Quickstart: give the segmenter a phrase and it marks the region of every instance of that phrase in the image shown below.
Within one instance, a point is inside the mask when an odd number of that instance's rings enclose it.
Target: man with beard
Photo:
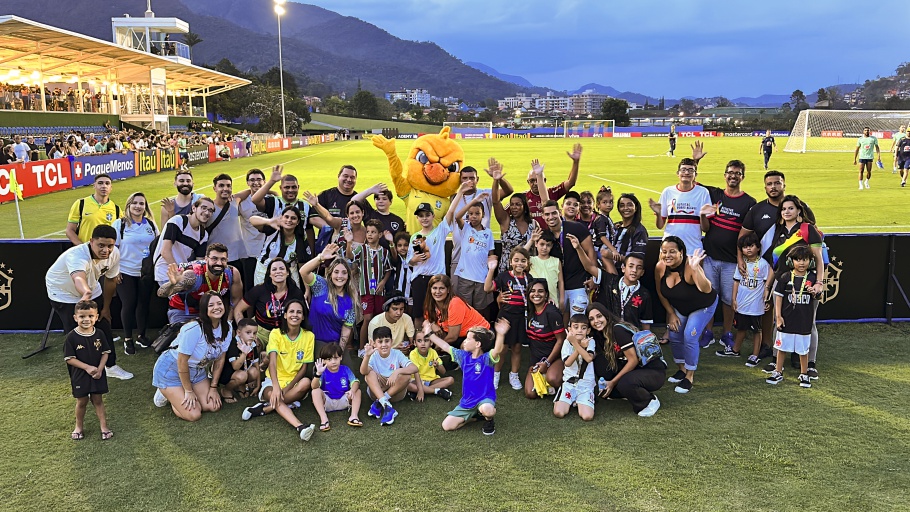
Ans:
[[[277,165],[273,169],[269,180],[255,191],[250,199],[255,206],[269,218],[279,217],[286,206],[295,206],[301,213],[301,221],[303,222],[307,240],[312,251],[315,242],[313,223],[308,220],[310,216],[310,203],[297,199],[300,187],[296,176],[290,175],[283,175],[283,166]],[[280,182],[281,197],[270,194],[271,187]],[[252,257],[258,257],[260,253],[256,253]]]
[[[556,186],[547,188],[547,199],[556,201],[564,196],[568,191],[574,187],[577,181],[579,170],[579,165],[582,152],[582,148],[581,144],[574,144],[572,152],[567,152],[567,154],[573,162],[569,175],[566,180]],[[542,229],[546,229],[547,225],[542,216],[542,198],[539,187],[546,184],[545,181],[540,184],[538,176],[532,169],[528,174],[529,191],[525,192],[531,217],[539,224]]]
[[[216,243],[208,245],[204,260],[181,265],[177,264],[169,264],[167,270],[168,282],[161,286],[156,294],[160,297],[169,297],[168,321],[174,323],[192,319],[198,317],[199,300],[205,292],[215,292],[223,298],[227,312],[242,299],[243,287],[239,272],[235,267],[228,265],[228,250],[224,245]]]
[[[764,184],[767,198],[755,204],[744,217],[739,237],[753,232],[757,234],[761,240],[762,256],[773,268],[773,250],[780,204],[785,194],[785,176],[781,171],[771,170],[764,174]],[[762,318],[762,341],[763,345],[758,357],[763,359],[772,356],[772,350],[770,345],[773,341],[773,331],[774,313],[773,309],[766,312]],[[804,221],[815,224],[815,216],[807,204],[803,203]],[[739,272],[745,276],[746,270],[745,263],[740,254],[738,260]],[[766,301],[770,302],[770,297],[766,297]]]
[[[210,220],[214,211],[214,202],[211,198],[201,197],[195,201],[190,214],[186,215],[177,215],[161,226],[161,232],[157,240],[152,258],[154,266],[154,276],[157,283],[163,286],[168,280],[167,271],[169,264],[191,262],[203,256],[208,242],[208,233],[204,227]]]
[[[343,165],[340,170],[337,177],[338,184],[336,187],[327,189],[319,193],[317,197],[318,203],[328,210],[332,217],[336,218],[340,218],[344,217],[345,207],[354,197],[357,194],[355,190],[357,179],[357,170],[351,165]],[[327,222],[319,216],[317,212],[314,210],[309,212],[310,222],[316,228],[322,229],[328,226]]]
[[[174,183],[177,193],[174,199],[166,198],[162,200],[161,212],[160,217],[162,227],[166,224],[169,219],[177,215],[184,215],[189,214],[194,204],[201,195],[193,192],[194,182],[192,173],[188,170],[180,170],[176,173]]]

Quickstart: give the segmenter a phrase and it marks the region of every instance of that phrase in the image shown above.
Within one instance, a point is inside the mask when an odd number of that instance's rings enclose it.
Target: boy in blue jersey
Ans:
[[[331,343],[324,346],[320,354],[320,358],[315,361],[316,370],[312,386],[312,401],[317,413],[320,417],[320,431],[324,432],[330,430],[330,424],[327,416],[327,412],[344,411],[349,411],[348,426],[360,427],[364,426],[359,417],[361,398],[360,383],[349,367],[340,364],[344,353],[339,344]]]
[[[495,433],[494,417],[496,413],[496,393],[493,380],[494,368],[504,347],[504,340],[510,325],[507,319],[501,318],[495,324],[495,344],[490,351],[490,346],[494,340],[493,332],[488,329],[480,327],[470,328],[462,345],[462,349],[452,347],[432,332],[430,322],[425,322],[423,326],[424,335],[434,343],[438,349],[451,355],[452,359],[460,365],[463,373],[463,388],[462,397],[455,409],[449,412],[442,424],[443,430],[452,431],[461,428],[470,420],[484,418],[483,435],[491,435]]]

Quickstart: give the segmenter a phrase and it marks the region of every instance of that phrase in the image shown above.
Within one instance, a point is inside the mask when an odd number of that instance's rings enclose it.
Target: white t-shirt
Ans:
[[[222,219],[212,231],[209,235],[209,243],[220,243],[226,246],[228,250],[228,261],[235,261],[248,257],[246,245],[243,240],[238,208],[233,201],[228,201],[225,206],[229,209]],[[215,205],[215,211],[212,215],[207,226],[211,226],[222,212],[222,209]]]
[[[412,267],[412,271],[410,275],[412,282],[415,276],[422,275],[433,276],[439,274],[447,274],[445,266],[445,244],[446,238],[451,231],[451,227],[445,218],[426,237],[427,240],[426,245],[430,253],[430,258],[423,262],[419,262]],[[413,258],[414,254],[414,250],[413,243],[417,234],[411,236],[408,252],[406,257],[405,264]]]
[[[94,299],[102,295],[100,280],[101,276],[113,279],[120,274],[120,252],[115,246],[107,259],[99,260],[93,259],[90,250],[90,243],[83,243],[67,250],[61,254],[46,274],[46,284],[48,296],[51,300],[62,303],[75,304],[83,297],[77,290],[71,274],[78,271],[85,271],[87,283],[92,289],[92,298]]]
[[[770,265],[764,258],[758,258],[757,262],[746,262],[746,278],[741,274],[738,265],[734,273],[734,280],[740,282],[735,299],[737,306],[737,312],[744,315],[755,316],[760,316],[764,314],[764,286],[770,274]]]
[[[487,194],[486,198],[481,202],[483,206],[483,217],[482,224],[485,229],[490,227],[492,208],[492,189],[478,189],[475,193],[468,195],[464,195],[460,203],[452,203],[451,208],[454,208],[456,213],[473,200],[479,195],[485,193]],[[457,268],[457,265],[460,260],[461,250],[460,245],[454,244],[452,251],[451,262],[452,266]],[[453,241],[460,238],[462,229],[458,227],[457,222],[452,226]],[[466,213],[464,219],[466,229],[469,225]]]
[[[193,229],[191,224],[185,215],[176,215],[168,220],[162,229],[154,255],[155,267],[155,280],[159,283],[168,282],[167,270],[168,262],[161,255],[162,247],[164,240],[172,240],[172,253],[176,263],[184,263],[204,258],[204,248],[208,241],[208,235],[205,229],[201,227],[197,230]],[[196,250],[189,246],[190,241],[198,244]]]
[[[212,330],[216,341],[215,345],[209,345],[205,338],[199,322],[193,321],[183,326],[172,345],[176,347],[178,353],[189,355],[188,366],[195,368],[203,368],[209,363],[217,359],[226,352],[233,337],[232,329],[228,323],[228,331],[226,336],[222,335],[220,325]]]
[[[372,353],[368,364],[369,368],[385,378],[389,377],[396,369],[406,367],[415,364],[399,350],[395,349],[391,349],[389,356],[385,358],[380,357],[378,350]]]
[[[667,220],[664,229],[664,238],[671,235],[677,236],[685,243],[687,255],[691,255],[696,249],[702,249],[702,232],[700,222],[700,211],[703,206],[711,204],[709,192],[704,186],[697,185],[690,191],[681,192],[676,185],[665,188],[660,198],[661,210],[661,216]]]
[[[580,355],[576,360],[574,364],[565,366],[563,373],[563,380],[566,381],[574,377],[578,376],[581,365],[584,361]],[[564,361],[573,354],[575,349],[567,338],[563,342],[561,350],[561,359]],[[587,364],[584,374],[580,380],[594,382],[594,366],[593,361]],[[593,353],[595,350],[595,342],[593,338],[589,338],[581,344],[588,351]]]
[[[144,217],[141,223],[129,221],[127,226],[123,230],[123,235],[121,239],[121,226],[124,221],[122,217],[115,220],[112,224],[117,233],[116,244],[120,251],[120,273],[135,277],[139,277],[141,273],[141,262],[149,253],[149,248],[156,235],[155,227]]]
[[[453,232],[453,254],[456,249],[461,249],[463,255],[458,261],[454,275],[475,282],[484,283],[487,273],[487,259],[489,254],[494,248],[494,240],[492,232],[488,227],[479,231],[466,223],[460,235]]]

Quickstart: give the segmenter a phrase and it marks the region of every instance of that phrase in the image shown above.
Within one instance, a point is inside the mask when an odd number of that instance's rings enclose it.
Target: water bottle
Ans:
[[[607,381],[602,377],[601,376],[598,380],[598,387],[600,392],[602,392],[606,389],[607,385]]]

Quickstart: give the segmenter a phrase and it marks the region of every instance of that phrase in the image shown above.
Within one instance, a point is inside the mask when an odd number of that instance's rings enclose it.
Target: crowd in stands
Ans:
[[[669,380],[682,396],[694,391],[700,354],[717,340],[716,356],[737,359],[752,369],[765,360],[765,383],[783,382],[788,352],[802,388],[818,379],[815,315],[825,266],[822,238],[809,207],[785,191],[784,173],[771,170],[761,178],[765,196],[760,202],[742,190],[747,165],[734,159],[717,172],[698,172],[705,148],[696,142],[691,158],[682,158],[661,196],[644,201],[628,191],[615,196],[611,188],[575,191],[583,150],[577,143],[568,153],[571,168],[565,179],[547,181],[543,163],[532,160],[525,190],[516,193],[499,161],[490,158],[483,173],[468,165],[460,171],[461,186],[442,217],[426,202],[411,211],[419,230],[408,234],[405,221],[389,210],[396,198],[382,182],[357,192],[357,168],[342,166],[337,185],[314,195],[278,165],[268,173],[250,168],[242,188],[224,173],[214,177],[211,197],[200,195],[190,170],[175,171],[175,196],[163,203],[157,224],[144,194],[135,191],[122,208],[110,201],[111,179],[96,175],[93,194],[73,204],[66,233],[74,245],[47,272],[48,295],[70,334],[66,345],[94,348],[66,352],[78,409],[73,439],[83,439],[82,419],[89,399],[103,419],[107,376],[126,379],[133,376],[118,365],[117,350],[128,356],[154,345],[147,330],[148,300],[167,300],[169,325],[155,350],[163,350],[154,367],[155,404],[190,422],[237,400],[250,401],[241,418],[248,421],[275,411],[306,441],[318,427],[299,418],[317,417],[320,432],[332,428],[330,413],[343,410],[347,426],[362,427],[361,406],[383,426],[393,425],[401,409],[416,413],[422,400],[458,398],[457,406],[441,421],[447,431],[479,420],[484,434],[495,433],[496,398],[504,383],[528,400],[550,399],[555,418],[576,414],[589,422],[604,399],[625,399],[635,414],[649,418],[662,406],[655,393]],[[113,347],[109,305],[115,292],[122,298],[123,347]],[[645,268],[648,225],[664,230],[656,268]],[[171,144],[171,136],[127,138],[127,143]],[[658,288],[654,297],[639,280],[653,271]],[[667,331],[654,329],[655,308],[665,311]],[[494,214],[501,225],[500,252],[489,223]],[[674,374],[668,377],[662,344],[669,344]],[[713,327],[716,308],[724,311],[719,337]],[[462,373],[462,390],[455,389],[454,372]],[[448,262],[445,245],[450,235],[454,249]],[[490,189],[478,187],[485,174],[491,181]],[[751,350],[740,350],[747,336],[752,336]],[[102,418],[103,436],[114,435]],[[398,403],[409,399],[419,404],[405,408]]]
[[[77,87],[69,86],[65,90],[59,87],[54,88],[22,85],[16,85],[5,83],[0,83],[0,110],[42,110],[42,89],[47,111],[64,112],[80,112],[79,103],[83,104],[81,112],[91,113],[108,112],[107,99],[99,90],[84,89],[80,91]]]

